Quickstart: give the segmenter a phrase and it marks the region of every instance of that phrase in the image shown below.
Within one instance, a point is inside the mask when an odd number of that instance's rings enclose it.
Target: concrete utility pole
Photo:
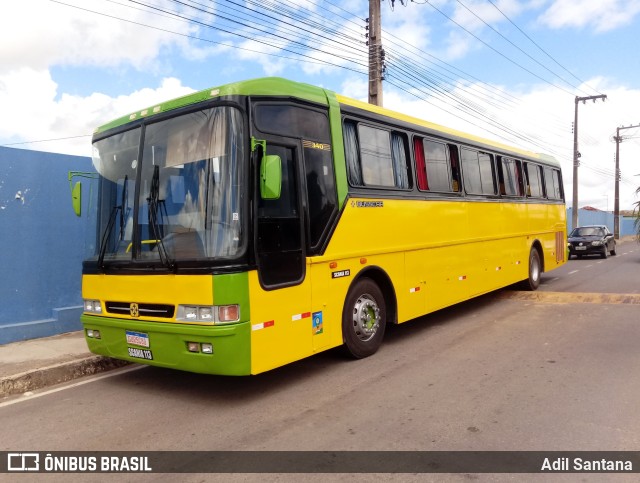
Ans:
[[[614,235],[615,239],[619,239],[620,235],[619,220],[619,184],[620,180],[619,159],[619,146],[623,139],[620,137],[620,130],[629,129],[640,127],[640,124],[636,125],[632,125],[625,127],[618,127],[616,133],[615,139],[616,143],[615,170],[615,179],[614,202]]]
[[[369,0],[369,17],[368,21],[369,35],[368,39],[369,55],[369,103],[374,105],[383,106],[382,78],[383,70],[383,53],[381,37],[381,0]]]
[[[578,150],[578,105],[581,100],[584,104],[588,100],[593,100],[594,104],[598,98],[604,100],[608,97],[605,95],[599,95],[595,96],[581,97],[575,96],[574,136],[573,151],[573,189],[572,212],[572,229],[578,227],[578,171],[580,154]]]

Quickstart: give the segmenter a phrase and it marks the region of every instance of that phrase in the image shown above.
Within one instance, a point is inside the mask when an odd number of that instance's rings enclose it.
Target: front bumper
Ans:
[[[251,333],[250,322],[221,326],[205,326],[169,323],[139,321],[83,314],[81,320],[89,350],[94,353],[118,359],[199,373],[226,375],[249,375],[251,368]],[[142,333],[148,335],[149,347],[127,344],[126,331]],[[187,347],[187,342],[210,343],[213,347],[213,353],[190,352]],[[87,336],[87,329],[100,331],[100,339]],[[139,355],[134,358],[131,354]]]

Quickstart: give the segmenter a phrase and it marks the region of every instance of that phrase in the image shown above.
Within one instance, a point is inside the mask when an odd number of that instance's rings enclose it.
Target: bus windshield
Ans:
[[[96,141],[93,145],[93,161],[97,171],[102,175],[98,203],[98,242],[94,258],[102,262],[142,261],[170,266],[181,260],[234,258],[240,255],[246,242],[242,227],[243,209],[241,185],[244,155],[244,138],[242,116],[239,110],[227,106],[205,109],[140,127]]]

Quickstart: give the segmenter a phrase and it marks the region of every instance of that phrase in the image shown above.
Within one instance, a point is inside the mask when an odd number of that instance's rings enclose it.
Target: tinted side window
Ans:
[[[530,197],[539,198],[543,197],[542,183],[541,172],[541,167],[535,164],[531,163],[524,163],[525,167],[526,176],[527,182],[527,196]]]
[[[493,175],[493,156],[489,154],[468,149],[463,148],[461,151],[461,157],[464,183],[466,192],[473,194],[480,194],[495,195],[495,185]]]
[[[408,168],[407,142],[404,134],[349,121],[345,121],[343,128],[345,154],[348,170],[348,181],[353,186],[390,187],[408,189],[411,185]]]
[[[520,161],[505,157],[500,157],[499,168],[499,176],[500,194],[510,196],[523,196],[522,170]]]
[[[389,132],[364,125],[358,125],[358,131],[360,147],[361,162],[364,186],[386,186],[391,187],[395,186],[391,153],[390,137]]]
[[[414,152],[418,171],[419,189],[424,190],[449,192],[453,191],[452,184],[451,164],[449,156],[448,146],[443,143],[437,142],[422,138],[416,137],[414,140]]]
[[[559,173],[559,171],[552,168],[545,167],[543,170],[544,172],[544,178],[546,190],[546,195],[548,199],[562,199],[562,194]]]
[[[259,130],[263,132],[276,134],[288,137],[310,139],[328,143],[330,142],[329,123],[327,115],[323,112],[318,111],[299,106],[283,104],[257,104],[255,111],[255,123]]]

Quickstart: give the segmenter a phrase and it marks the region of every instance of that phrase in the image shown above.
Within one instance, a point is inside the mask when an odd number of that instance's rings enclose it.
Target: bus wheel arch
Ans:
[[[395,322],[397,312],[395,294],[390,280],[385,272],[372,266],[358,274],[351,283],[345,299],[342,316],[342,324],[343,348],[348,355],[358,359],[370,356],[378,350],[382,342],[387,324]]]

